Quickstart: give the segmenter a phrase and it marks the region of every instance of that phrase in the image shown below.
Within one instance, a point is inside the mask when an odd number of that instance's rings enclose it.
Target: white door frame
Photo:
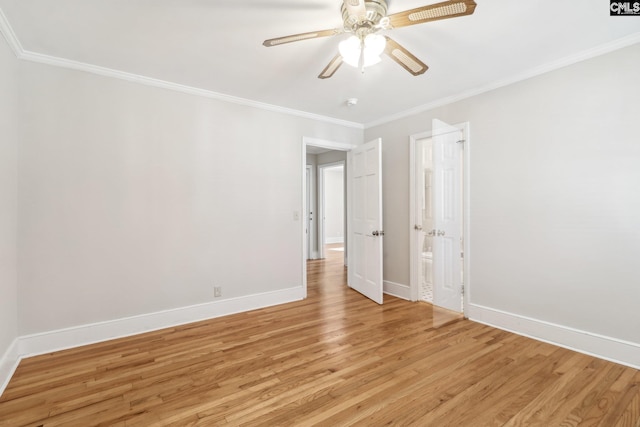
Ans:
[[[306,177],[306,163],[307,145],[325,148],[332,150],[343,151],[350,151],[358,146],[355,144],[345,143],[320,139],[308,137],[303,137],[302,141],[301,158],[301,177],[302,199],[302,205],[301,212],[306,213],[306,202],[307,198],[305,181]],[[304,235],[305,225],[304,216],[303,214],[301,224],[301,244],[302,272],[303,294],[303,298],[307,298],[307,261],[304,255],[305,251],[306,239]],[[350,202],[350,195],[347,191],[347,202]],[[345,257],[348,256],[345,249]]]
[[[470,262],[471,257],[470,246],[470,145],[471,138],[469,130],[469,122],[452,125],[461,130],[464,136],[463,155],[463,213],[463,251],[464,255],[463,262],[464,291],[463,298],[463,314],[467,318],[471,287]],[[417,276],[417,254],[414,248],[416,244],[416,236],[414,228],[417,219],[415,213],[415,172],[416,151],[415,146],[418,139],[429,138],[433,136],[433,131],[428,131],[416,134],[410,136],[410,166],[409,171],[410,193],[410,232],[410,296],[412,301],[418,301],[419,285],[419,279]]]
[[[346,195],[345,175],[346,161],[338,161],[317,166],[317,181],[318,185],[317,196],[317,212],[318,236],[317,240],[318,244],[318,255],[320,259],[325,258],[324,250],[325,240],[324,232],[325,202],[325,177],[324,175],[325,169],[334,168],[337,166],[343,166],[343,185]],[[346,209],[347,203],[344,204],[343,213],[344,223],[346,226]],[[346,257],[344,263],[346,264]]]

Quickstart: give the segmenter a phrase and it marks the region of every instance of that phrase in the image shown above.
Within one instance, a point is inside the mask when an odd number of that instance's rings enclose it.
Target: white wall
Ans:
[[[5,374],[4,370],[11,368],[3,365],[3,355],[17,336],[17,304],[17,244],[16,235],[17,213],[17,167],[18,125],[15,106],[17,101],[18,73],[17,60],[2,36],[0,36],[0,211],[0,387]]]
[[[22,90],[20,113],[24,119],[19,157],[19,327],[23,335],[205,303],[213,300],[213,285],[222,286],[224,299],[302,286],[301,226],[292,213],[302,208],[300,166],[303,136],[359,144],[363,131],[276,113],[45,65],[25,62],[21,64]]]
[[[583,332],[640,344],[640,270],[636,267],[640,248],[640,147],[637,123],[640,112],[638,73],[640,66],[640,45],[635,45],[518,83],[420,114],[368,129],[364,140],[382,137],[385,247],[385,279],[404,284],[409,284],[408,164],[409,135],[430,130],[432,117],[451,123],[471,122],[471,233],[470,304]],[[634,363],[640,364],[640,353],[636,346]]]

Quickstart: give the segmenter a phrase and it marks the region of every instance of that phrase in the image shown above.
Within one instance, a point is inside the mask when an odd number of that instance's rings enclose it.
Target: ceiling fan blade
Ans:
[[[318,78],[322,79],[326,79],[331,77],[337,70],[341,66],[343,62],[342,56],[338,53],[330,62],[320,74]]]
[[[450,0],[409,10],[390,15],[388,16],[391,26],[396,28],[433,21],[461,16],[469,15],[473,13],[477,4],[472,0]]]
[[[367,12],[365,6],[365,0],[343,0],[344,6],[348,13],[348,16],[355,19],[356,22],[362,18],[366,17]]]
[[[304,33],[271,39],[265,40],[263,43],[264,46],[269,47],[276,46],[288,43],[305,40],[323,37],[333,36],[342,33],[342,30],[336,29],[329,29],[331,30],[326,30]]]
[[[410,73],[415,76],[423,74],[429,67],[421,61],[407,50],[389,37],[385,36],[386,40],[386,45],[384,53],[404,68]]]

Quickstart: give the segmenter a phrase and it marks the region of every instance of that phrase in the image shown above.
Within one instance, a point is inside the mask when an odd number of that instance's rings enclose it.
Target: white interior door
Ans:
[[[349,245],[348,272],[349,286],[371,299],[379,304],[383,304],[383,273],[382,262],[383,246],[381,178],[381,138],[354,148],[348,155],[348,163],[349,189],[351,193],[348,217],[350,221],[348,244]]]
[[[434,304],[457,312],[462,312],[462,286],[463,282],[462,273],[462,192],[461,161],[462,145],[458,143],[463,137],[461,130],[434,118],[433,123],[433,180],[432,185],[433,193],[434,225],[435,235],[433,239],[433,251],[434,255],[433,264],[433,298]]]

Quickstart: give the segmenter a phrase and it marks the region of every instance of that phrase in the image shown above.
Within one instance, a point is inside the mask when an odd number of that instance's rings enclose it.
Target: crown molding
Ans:
[[[207,90],[126,72],[76,61],[28,51],[23,51],[19,58],[28,61],[75,70],[137,83],[158,88],[166,89],[183,93],[260,109],[338,125],[358,129],[364,129],[362,124],[343,120],[279,106]]]
[[[0,31],[6,40],[8,44],[18,59],[24,51],[17,37],[9,23],[1,8],[0,10]]]
[[[459,101],[519,82],[596,57],[639,43],[640,43],[640,31],[619,39],[612,41],[578,53],[531,69],[506,79],[496,81],[487,85],[481,87],[440,99],[430,103],[421,105],[414,108],[384,117],[364,124],[364,128],[367,129],[411,116],[433,109]]]
[[[18,59],[95,74],[150,86],[202,97],[289,115],[342,126],[363,130],[364,126],[360,123],[353,122],[261,102],[176,83],[153,78],[63,58],[28,51],[23,48],[2,10],[0,8],[0,31]]]
[[[512,77],[496,81],[474,89],[447,97],[365,123],[358,123],[247,99],[203,89],[152,78],[144,76],[57,57],[46,55],[24,50],[1,8],[0,11],[0,30],[18,59],[86,72],[150,86],[261,109],[361,130],[367,129],[411,116],[513,84],[589,59],[615,51],[635,44],[640,43],[640,32],[634,33],[624,37],[549,63],[531,69]]]

